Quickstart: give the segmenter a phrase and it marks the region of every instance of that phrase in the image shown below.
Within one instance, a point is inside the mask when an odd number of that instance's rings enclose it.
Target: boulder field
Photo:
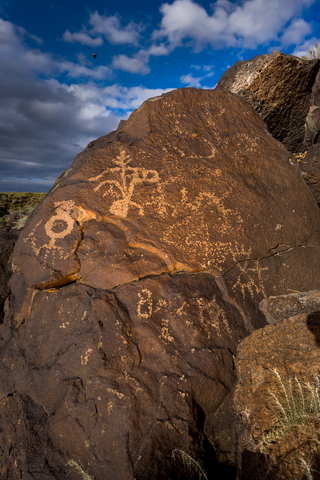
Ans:
[[[316,200],[304,181],[296,158],[270,133],[260,115],[239,95],[221,90],[199,90],[186,87],[148,100],[113,132],[90,143],[55,184],[43,201],[29,216],[12,253],[11,294],[4,321],[0,326],[0,451],[0,476],[4,479],[64,479],[70,468],[65,464],[74,459],[97,480],[161,480],[193,478],[180,462],[171,461],[175,448],[194,456],[212,479],[233,479],[247,471],[242,463],[248,452],[257,458],[256,445],[249,442],[251,424],[240,429],[245,403],[242,386],[250,355],[236,352],[263,331],[276,331],[260,302],[267,298],[320,289],[320,212]],[[247,479],[249,475],[253,460],[248,460]],[[68,478],[79,478],[74,470]]]

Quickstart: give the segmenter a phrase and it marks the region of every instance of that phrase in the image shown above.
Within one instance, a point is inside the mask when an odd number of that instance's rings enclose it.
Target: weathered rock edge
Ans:
[[[304,183],[294,160],[281,144],[272,138],[261,119],[243,99],[225,92],[183,89],[146,102],[116,131],[90,145],[58,180],[41,205],[30,217],[15,248],[10,308],[0,329],[1,394],[0,413],[1,428],[0,445],[4,452],[0,467],[9,480],[19,480],[22,474],[51,479],[63,477],[65,461],[76,455],[98,480],[185,478],[185,472],[171,462],[171,452],[177,446],[202,460],[209,476],[220,470],[221,478],[234,478],[236,461],[232,456],[234,439],[228,436],[230,417],[227,405],[235,379],[233,362],[237,344],[256,329],[265,326],[265,319],[258,310],[258,302],[267,296],[318,287],[320,217],[317,205]],[[22,436],[15,426],[19,417],[25,426]]]

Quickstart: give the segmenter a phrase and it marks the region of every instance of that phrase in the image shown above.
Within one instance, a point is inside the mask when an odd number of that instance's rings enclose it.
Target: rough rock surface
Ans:
[[[318,204],[320,204],[320,143],[316,143],[309,148],[305,156],[299,164],[303,177],[315,198]]]
[[[276,424],[277,416],[274,412],[274,401],[270,395],[271,391],[285,404],[284,396],[276,376],[270,369],[276,368],[280,375],[285,388],[289,392],[288,378],[292,379],[295,386],[295,376],[302,382],[314,382],[313,375],[319,375],[320,353],[319,345],[320,321],[320,311],[313,313],[314,308],[319,308],[320,291],[281,296],[263,300],[262,310],[270,318],[280,317],[280,323],[266,326],[256,331],[241,342],[238,347],[235,363],[237,375],[237,383],[233,394],[232,407],[235,420],[234,424],[237,447],[238,467],[238,479],[252,480],[258,478],[262,480],[268,479],[279,480],[302,478],[303,474],[299,458],[300,454],[318,471],[320,466],[316,443],[313,441],[318,438],[313,431],[306,430],[298,435],[296,430],[292,430],[283,438],[275,439],[262,450],[263,435],[267,435]]]
[[[270,324],[276,324],[289,317],[320,310],[320,292],[317,290],[305,293],[296,292],[288,295],[269,297],[261,301],[259,307],[260,311],[265,315],[266,321]]]
[[[29,213],[35,208],[36,204],[40,201],[44,194],[22,193],[0,193],[0,323],[2,323],[4,316],[5,302],[10,294],[9,280],[12,274],[11,266],[8,262],[13,250],[15,244],[17,240]]]
[[[31,214],[14,250],[11,305],[0,331],[1,448],[0,467],[8,479],[33,478],[50,479],[63,478],[66,462],[76,456],[97,480],[186,479],[186,471],[171,461],[171,450],[179,448],[195,456],[202,464],[211,478],[235,478],[234,440],[228,435],[230,392],[235,382],[234,359],[237,344],[253,331],[267,324],[257,305],[264,297],[288,293],[290,289],[304,291],[320,287],[319,269],[320,217],[318,206],[302,179],[296,164],[282,145],[269,134],[262,120],[244,99],[226,92],[182,89],[147,101],[112,133],[90,144],[59,179],[37,210]],[[18,436],[17,418],[24,425],[23,436]]]
[[[4,307],[6,299],[9,297],[10,293],[9,281],[12,274],[11,266],[7,264],[12,253],[20,232],[16,230],[8,229],[8,230],[0,228],[0,323],[2,323],[4,316]]]
[[[227,91],[243,96],[261,116],[265,122],[271,134],[278,140],[291,152],[301,153],[306,151],[316,140],[320,130],[320,86],[319,59],[307,61],[290,55],[286,55],[275,50],[272,54],[256,56],[252,60],[240,61],[226,71],[219,81],[216,89]]]

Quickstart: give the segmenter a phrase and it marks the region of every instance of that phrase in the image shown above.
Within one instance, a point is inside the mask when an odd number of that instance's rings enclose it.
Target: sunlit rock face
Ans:
[[[315,471],[319,470],[318,433],[313,419],[317,417],[310,408],[311,398],[316,398],[316,392],[319,387],[320,337],[320,290],[301,293],[291,293],[287,295],[270,297],[260,302],[260,308],[264,313],[269,325],[252,333],[239,344],[235,362],[237,377],[237,383],[233,393],[232,406],[233,426],[237,440],[238,479],[253,480],[257,478],[257,472],[261,480],[273,478],[279,480],[293,479],[297,480],[302,478],[306,469],[299,459],[304,458],[306,463]],[[282,420],[285,427],[291,426],[281,431],[279,420]],[[283,413],[288,416],[285,420]]]
[[[47,479],[64,478],[67,460],[76,456],[97,480],[186,478],[182,466],[171,462],[171,453],[177,447],[198,457],[210,476],[220,471],[222,478],[234,478],[236,459],[231,455],[233,439],[229,436],[230,416],[225,406],[235,381],[233,358],[239,341],[267,323],[256,305],[265,297],[287,293],[290,289],[301,291],[319,288],[319,208],[301,177],[295,161],[281,144],[270,135],[260,117],[244,99],[227,92],[181,89],[147,101],[112,133],[89,144],[57,182],[39,207],[31,214],[15,248],[12,264],[13,271],[10,307],[0,331],[1,361],[0,387],[3,400],[0,404],[1,434],[0,445],[4,452],[0,459],[0,466],[9,479],[18,479],[21,472],[45,472]],[[24,424],[23,436],[15,427],[18,417]]]
[[[319,69],[320,63],[319,59],[306,60],[290,55],[286,55],[279,51],[275,51],[269,55],[259,55],[250,60],[238,62],[225,72],[217,84],[217,89],[238,94],[245,98],[255,110],[259,113],[266,124],[271,134],[282,143],[291,152],[299,153],[304,152],[315,142],[320,130],[320,76]]]

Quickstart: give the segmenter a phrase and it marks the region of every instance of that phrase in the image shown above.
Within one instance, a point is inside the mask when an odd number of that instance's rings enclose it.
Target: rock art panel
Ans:
[[[220,276],[232,271],[234,289],[241,288],[243,295],[255,296],[258,302],[266,295],[288,292],[267,289],[269,274],[267,263],[262,265],[260,260],[274,252],[278,245],[303,245],[319,226],[319,212],[303,183],[296,162],[277,141],[271,138],[259,117],[243,99],[222,91],[199,91],[195,89],[181,89],[152,101],[147,101],[107,140],[99,140],[78,156],[66,175],[61,177],[46,200],[41,213],[35,214],[26,227],[16,249],[13,260],[15,271],[24,273],[29,286],[48,288],[72,281],[82,282],[95,288],[109,289],[154,274],[183,271],[191,272],[208,271]]]
[[[111,187],[103,193],[103,197],[108,194],[114,197],[114,187],[117,188],[121,195],[121,199],[113,201],[109,212],[121,218],[127,218],[129,207],[134,207],[138,208],[140,216],[144,214],[143,207],[137,203],[131,200],[136,185],[144,182],[155,183],[159,181],[158,171],[152,170],[147,170],[142,168],[127,166],[132,160],[129,155],[126,155],[125,151],[121,150],[120,154],[114,159],[114,163],[118,166],[106,170],[96,177],[88,179],[91,181],[97,181],[111,173],[111,174],[120,173],[116,176],[120,180],[111,179],[100,181],[97,187],[93,188],[95,192],[108,183]]]
[[[210,273],[192,274],[161,275],[118,287],[112,292],[104,292],[79,284],[68,285],[54,291],[44,290],[36,292],[30,316],[27,321],[18,326],[12,325],[14,333],[11,342],[2,344],[0,359],[3,368],[0,380],[1,398],[8,397],[8,401],[0,403],[0,418],[23,397],[28,398],[36,412],[40,411],[44,429],[42,434],[44,443],[48,445],[47,453],[36,448],[42,459],[41,468],[51,479],[45,459],[60,455],[66,461],[77,456],[96,479],[145,478],[185,478],[185,471],[171,460],[172,448],[180,448],[203,455],[207,449],[211,459],[205,463],[209,473],[223,468],[227,479],[232,467],[218,465],[214,456],[215,433],[210,415],[219,407],[234,383],[233,356],[237,343],[247,335],[247,327],[241,312],[244,306],[241,298],[228,301]],[[23,471],[31,472],[38,460],[32,452],[27,463],[23,455],[19,461]],[[26,429],[23,445],[34,445],[33,431]],[[13,462],[7,462],[8,476],[14,480],[18,477]],[[252,320],[251,329],[264,325],[263,317],[258,315]],[[5,431],[9,432],[12,426],[6,419]],[[24,357],[19,355],[20,348],[24,348]]]
[[[0,417],[10,411],[14,420],[25,398],[43,425],[43,437],[48,449],[34,448],[28,461],[22,456],[18,467],[27,476],[40,464],[49,480],[55,478],[50,464],[59,456],[65,463],[76,456],[97,480],[164,480],[185,478],[185,470],[171,462],[172,449],[181,448],[202,461],[209,476],[235,479],[234,439],[230,434],[230,395],[235,381],[234,358],[237,344],[267,322],[258,308],[259,301],[268,296],[320,287],[319,271],[320,265],[320,212],[301,176],[295,160],[269,133],[258,114],[241,98],[227,92],[181,89],[146,102],[112,133],[89,144],[56,183],[39,208],[30,216],[14,250],[10,300],[4,321],[0,328],[0,395],[9,402],[0,403]],[[10,480],[19,480],[12,451],[20,446],[19,439],[12,435],[13,450],[6,450],[2,461]],[[24,445],[35,445],[32,424],[25,430]],[[15,426],[8,417],[3,428],[9,434]]]

